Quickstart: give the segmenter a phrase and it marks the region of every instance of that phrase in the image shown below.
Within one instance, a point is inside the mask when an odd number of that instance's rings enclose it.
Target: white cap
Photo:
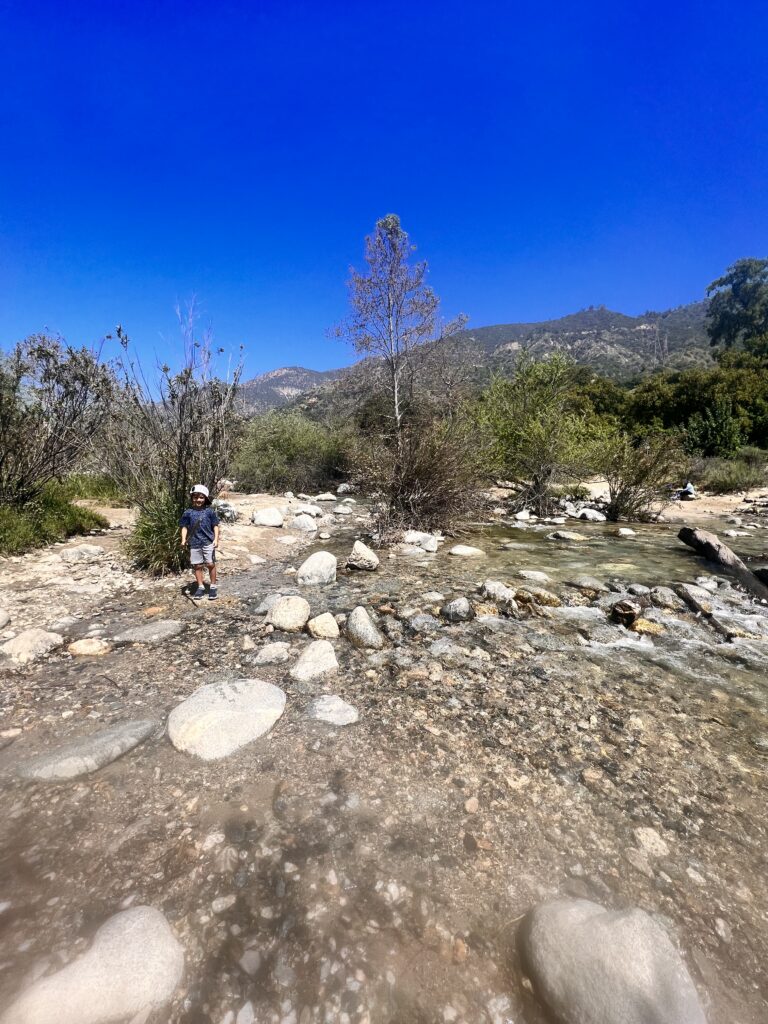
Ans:
[[[197,493],[202,494],[205,498],[209,498],[209,492],[208,488],[201,484],[195,484],[190,491],[190,495],[193,495]]]

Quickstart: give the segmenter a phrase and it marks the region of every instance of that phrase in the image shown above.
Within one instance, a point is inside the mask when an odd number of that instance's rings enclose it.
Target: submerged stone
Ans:
[[[156,729],[159,723],[154,720],[137,720],[119,723],[108,728],[67,742],[46,752],[35,756],[21,763],[15,773],[22,778],[49,781],[60,781],[75,778],[93,772],[115,760],[141,743]]]
[[[213,760],[227,756],[269,731],[283,713],[286,699],[284,691],[271,684],[257,679],[242,679],[232,682],[204,685],[174,709],[168,719],[168,736],[178,750],[192,754],[204,760]]]

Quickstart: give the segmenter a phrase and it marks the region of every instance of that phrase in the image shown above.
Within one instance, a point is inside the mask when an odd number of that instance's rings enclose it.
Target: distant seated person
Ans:
[[[678,492],[679,500],[684,501],[696,500],[698,496],[692,483],[689,480],[684,487]]]

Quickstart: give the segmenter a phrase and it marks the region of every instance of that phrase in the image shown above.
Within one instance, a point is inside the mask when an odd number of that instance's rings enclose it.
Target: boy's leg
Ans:
[[[203,565],[196,565],[193,566],[197,588],[199,589],[203,587]]]
[[[207,565],[209,573],[209,577],[211,585],[216,585],[217,581],[217,571],[215,562]]]

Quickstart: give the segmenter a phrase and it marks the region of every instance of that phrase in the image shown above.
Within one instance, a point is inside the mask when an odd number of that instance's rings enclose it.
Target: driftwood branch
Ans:
[[[744,562],[713,533],[689,527],[682,527],[678,534],[678,538],[704,558],[719,565],[733,576],[747,590],[759,599],[768,601],[768,585],[747,567]]]

